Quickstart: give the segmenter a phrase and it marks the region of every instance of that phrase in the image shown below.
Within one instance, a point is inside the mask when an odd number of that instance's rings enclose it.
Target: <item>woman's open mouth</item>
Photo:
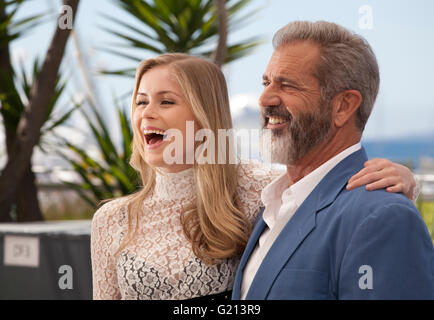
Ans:
[[[146,147],[149,149],[154,149],[158,147],[164,142],[163,140],[165,136],[165,131],[160,129],[145,129],[143,131],[146,143]]]

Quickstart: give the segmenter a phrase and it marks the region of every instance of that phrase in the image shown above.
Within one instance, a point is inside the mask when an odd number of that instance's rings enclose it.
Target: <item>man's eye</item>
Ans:
[[[269,81],[263,81],[262,84],[264,87],[269,85]]]
[[[293,84],[287,83],[282,83],[281,86],[285,88],[297,89]]]

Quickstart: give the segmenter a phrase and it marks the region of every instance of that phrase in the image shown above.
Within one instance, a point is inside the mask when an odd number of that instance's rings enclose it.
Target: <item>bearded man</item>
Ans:
[[[278,31],[273,38],[274,52],[263,77],[264,90],[260,98],[260,103],[264,129],[262,141],[272,141],[263,145],[263,154],[269,154],[272,162],[286,165],[287,172],[263,189],[262,198],[265,207],[258,219],[241,260],[234,283],[232,299],[434,299],[434,248],[427,229],[416,208],[405,196],[384,190],[368,191],[362,187],[350,190],[349,178],[362,168],[367,158],[365,151],[360,142],[364,128],[371,112],[379,89],[379,70],[374,53],[365,39],[334,23],[297,21],[289,24]]]

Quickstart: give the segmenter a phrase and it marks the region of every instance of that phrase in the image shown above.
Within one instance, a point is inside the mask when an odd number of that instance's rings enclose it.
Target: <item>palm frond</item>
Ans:
[[[215,9],[213,0],[151,0],[147,1],[131,0],[116,0],[114,4],[131,16],[133,20],[126,22],[106,15],[102,16],[116,26],[109,28],[103,27],[103,29],[125,44],[125,47],[133,48],[156,54],[161,54],[167,52],[183,52],[206,57],[210,57],[209,46],[217,42],[218,32]],[[240,14],[251,4],[253,0],[228,0],[227,5],[229,31],[239,29],[251,20],[257,10],[251,10],[240,18]],[[252,49],[261,43],[257,37],[228,45],[226,62],[230,62],[240,58],[250,53]],[[136,62],[143,60],[120,51],[105,47],[104,51]],[[103,70],[104,74],[128,76],[134,76],[134,73],[126,70]]]
[[[64,141],[64,146],[75,154],[78,160],[73,157],[62,154],[63,158],[69,162],[82,179],[82,182],[73,186],[76,190],[80,189],[79,195],[85,200],[95,205],[103,199],[112,198],[132,193],[137,189],[139,181],[138,174],[129,164],[129,159],[131,155],[131,150],[133,134],[129,124],[129,119],[126,111],[119,106],[119,102],[115,98],[114,103],[117,110],[118,121],[121,129],[122,147],[121,151],[116,148],[115,143],[105,122],[100,112],[95,106],[91,105],[90,111],[80,110],[89,128],[96,143],[94,147],[98,150],[100,157],[96,158],[92,158],[84,149],[68,141]]]

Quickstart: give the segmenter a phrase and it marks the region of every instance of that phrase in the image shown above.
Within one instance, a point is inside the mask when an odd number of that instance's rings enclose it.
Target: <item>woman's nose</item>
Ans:
[[[154,119],[158,117],[157,111],[154,104],[152,103],[148,103],[141,111],[141,117],[144,119]]]

